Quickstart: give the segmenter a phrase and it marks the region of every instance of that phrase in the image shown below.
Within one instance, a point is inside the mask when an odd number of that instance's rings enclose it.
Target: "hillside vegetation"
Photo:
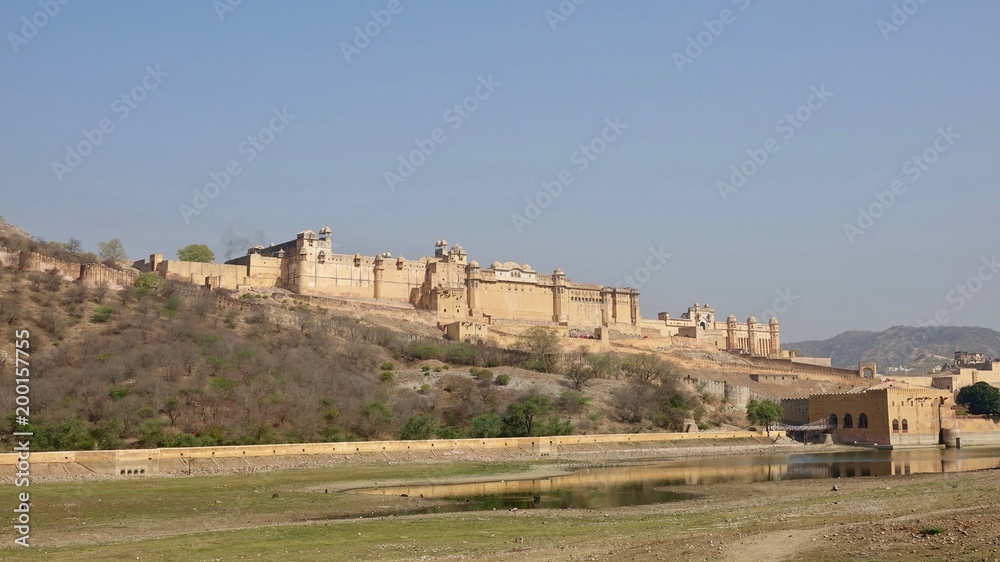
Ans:
[[[741,418],[731,407],[685,389],[672,366],[655,356],[565,352],[553,334],[537,328],[513,349],[501,349],[495,342],[455,343],[427,337],[427,329],[409,332],[298,302],[277,302],[262,295],[234,299],[225,291],[213,292],[144,273],[135,286],[117,292],[65,282],[55,273],[22,272],[0,269],[0,324],[9,338],[15,329],[31,330],[31,422],[36,434],[31,450],[46,450],[331,441],[357,439],[518,436],[607,431],[679,430],[685,418],[694,418],[705,428]],[[13,392],[0,393],[0,411],[7,413],[0,432],[6,438],[15,430]],[[0,368],[12,369],[13,352],[0,353]]]

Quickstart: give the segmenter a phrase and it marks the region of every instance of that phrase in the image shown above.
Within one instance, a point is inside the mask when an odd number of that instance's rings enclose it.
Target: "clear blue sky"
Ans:
[[[945,324],[1000,327],[1000,277],[980,261],[1000,253],[997,214],[1000,209],[1000,3],[985,1],[764,2],[753,0],[697,2],[584,2],[563,20],[555,18],[561,2],[399,2],[385,26],[373,20],[390,2],[244,2],[227,12],[220,2],[68,2],[48,17],[44,0],[0,3],[1,47],[0,215],[37,236],[60,241],[76,236],[92,251],[99,241],[119,236],[133,259],[202,241],[222,257],[257,243],[288,241],[300,230],[330,225],[341,251],[416,256],[432,253],[435,239],[458,242],[478,261],[516,260],[546,272],[561,266],[572,280],[612,284],[631,276],[642,292],[642,313],[679,313],[695,301],[712,303],[720,315],[764,316],[782,291],[793,294],[779,309],[785,341],[827,337],[848,329],[876,329],[940,318]],[[239,169],[226,188],[185,221],[180,208],[232,161]],[[386,178],[418,144],[435,149],[392,191]],[[858,226],[858,207],[881,206],[873,192],[891,190],[901,191],[879,217]],[[718,188],[741,164],[754,173],[736,191]],[[554,200],[538,195],[563,172],[571,181]],[[550,204],[537,215],[525,215],[526,197]],[[87,156],[67,157],[67,148],[81,145]],[[782,119],[799,111],[798,129]],[[582,157],[581,144],[604,152]],[[765,164],[745,164],[750,150]],[[925,152],[931,163],[906,163]],[[627,129],[605,129],[615,118]],[[516,227],[513,213],[531,220]]]

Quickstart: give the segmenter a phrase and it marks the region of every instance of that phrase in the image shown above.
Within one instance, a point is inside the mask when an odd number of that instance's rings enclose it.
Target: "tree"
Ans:
[[[430,439],[436,429],[436,422],[426,413],[409,418],[401,430],[400,439],[405,440],[423,440]]]
[[[771,425],[780,419],[783,412],[781,405],[773,400],[766,400],[760,401],[754,400],[750,400],[747,406],[747,416],[750,421],[755,424],[764,425],[767,431],[770,431]]]
[[[521,400],[513,403],[508,406],[502,420],[504,428],[503,432],[506,436],[515,437],[531,436],[535,426],[535,420],[550,415],[555,409],[546,396],[531,395]]]
[[[182,248],[177,251],[178,258],[182,261],[210,263],[214,261],[214,254],[205,244],[191,244]]]
[[[82,250],[82,245],[79,239],[78,239],[72,237],[66,242],[65,246],[66,250],[72,253],[80,253]]]
[[[561,355],[558,333],[553,329],[541,326],[535,326],[524,332],[518,340],[516,347],[528,355],[528,368],[542,372],[552,372],[559,360]]]
[[[126,261],[128,258],[123,245],[118,238],[115,238],[105,242],[98,242],[98,257],[103,261]]]
[[[955,400],[958,404],[966,406],[970,414],[981,415],[1000,415],[1000,390],[982,381],[969,386],[964,387],[960,389]]]
[[[587,359],[587,353],[585,348],[581,348],[579,352],[573,354],[568,358],[567,362],[565,375],[568,380],[575,390],[581,390],[588,381],[597,377],[598,373],[593,366]]]
[[[621,368],[626,377],[634,381],[644,383],[652,383],[673,374],[673,367],[659,357],[650,353],[645,354],[633,355],[626,358],[622,361]]]

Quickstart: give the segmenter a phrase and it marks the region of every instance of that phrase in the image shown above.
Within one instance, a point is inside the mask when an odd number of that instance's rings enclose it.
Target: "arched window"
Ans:
[[[908,433],[908,423],[906,419],[903,419],[902,422],[902,432],[906,433],[907,431]]]
[[[843,427],[846,428],[853,428],[853,420],[851,414],[848,413],[844,415],[843,420]]]
[[[838,419],[836,414],[830,414],[828,417],[828,421],[829,425],[835,428],[838,426]]]
[[[892,422],[892,431],[897,434],[900,430],[899,425],[899,420],[897,419],[893,419]]]
[[[860,429],[864,428],[868,428],[868,418],[865,413],[861,413],[858,417],[858,428]]]
[[[326,261],[326,255],[324,251],[320,251],[317,258],[317,262],[320,264],[324,264]]]

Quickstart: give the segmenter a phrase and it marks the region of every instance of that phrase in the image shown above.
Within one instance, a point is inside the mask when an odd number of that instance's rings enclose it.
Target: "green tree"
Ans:
[[[511,437],[518,437],[531,436],[536,429],[536,420],[543,418],[553,413],[554,408],[547,397],[539,395],[531,395],[508,405],[502,420],[503,424],[503,435]]]
[[[558,333],[553,329],[541,326],[534,326],[523,333],[516,344],[516,348],[528,355],[527,367],[542,372],[553,372],[561,357],[561,350]]]
[[[955,400],[958,404],[966,406],[970,414],[983,415],[1000,415],[1000,390],[982,381],[969,386],[964,387],[960,389]]]
[[[471,420],[469,433],[472,438],[489,438],[501,436],[503,428],[503,422],[500,416],[495,412],[491,412],[481,415]]]
[[[433,419],[427,414],[420,414],[409,418],[401,430],[400,439],[405,440],[421,440],[430,439],[436,429],[436,425]]]
[[[182,248],[177,251],[178,258],[183,261],[209,263],[214,262],[214,253],[204,244],[191,244],[183,248]]]
[[[770,431],[771,426],[779,420],[783,412],[781,405],[773,400],[764,400],[760,401],[754,400],[750,400],[747,406],[747,416],[750,421],[755,424],[764,425],[767,431]]]
[[[391,422],[393,418],[393,413],[387,405],[380,401],[371,401],[364,405],[362,412],[362,417],[361,422],[356,429],[358,434],[367,439],[377,438],[387,427]]]
[[[103,261],[122,261],[129,260],[122,243],[118,238],[115,238],[104,242],[98,242],[98,257]]]

